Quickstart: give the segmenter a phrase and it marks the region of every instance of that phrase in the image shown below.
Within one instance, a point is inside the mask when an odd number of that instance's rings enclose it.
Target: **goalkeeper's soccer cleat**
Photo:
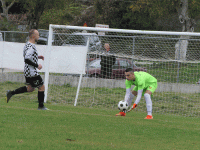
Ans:
[[[152,115],[148,115],[143,119],[153,119],[153,116]]]
[[[11,97],[13,96],[12,91],[8,90],[6,96],[6,102],[8,103]]]
[[[127,114],[124,112],[119,112],[119,113],[114,116],[125,116]]]

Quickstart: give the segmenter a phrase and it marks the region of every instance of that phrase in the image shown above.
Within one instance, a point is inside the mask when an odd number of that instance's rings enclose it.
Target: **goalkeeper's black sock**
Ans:
[[[12,91],[12,93],[11,91],[12,95],[19,94],[27,92],[27,88],[28,87],[25,86],[21,87]]]
[[[38,97],[39,107],[44,107],[44,91],[38,91]]]

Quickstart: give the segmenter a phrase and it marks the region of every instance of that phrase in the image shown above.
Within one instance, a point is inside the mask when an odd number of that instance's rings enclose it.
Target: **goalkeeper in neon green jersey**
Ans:
[[[157,88],[157,79],[151,75],[145,72],[139,71],[141,72],[133,72],[133,69],[131,68],[127,68],[125,72],[126,79],[125,83],[126,87],[126,91],[125,100],[128,104],[130,107],[134,97],[137,96],[135,101],[131,109],[128,110],[128,112],[137,107],[138,103],[139,103],[142,96],[144,96],[144,97],[146,101],[147,112],[147,116],[143,119],[153,119],[152,112],[152,105],[151,96]],[[118,116],[125,116],[126,114],[127,113],[122,111],[115,115]],[[131,92],[131,87],[132,85],[136,85],[135,86]]]

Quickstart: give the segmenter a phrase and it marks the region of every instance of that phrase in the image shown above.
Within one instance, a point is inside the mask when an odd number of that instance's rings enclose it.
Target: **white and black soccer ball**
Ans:
[[[124,111],[128,109],[128,103],[124,101],[120,101],[118,104],[118,109],[122,111]]]

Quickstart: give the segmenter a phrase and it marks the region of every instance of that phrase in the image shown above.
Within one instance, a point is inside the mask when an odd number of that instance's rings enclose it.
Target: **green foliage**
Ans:
[[[137,0],[135,4],[130,5],[130,8],[134,14],[136,12],[144,13],[148,13],[150,16],[151,17],[155,19],[158,18],[160,18],[168,16],[173,13],[177,13],[179,5],[179,0],[147,0]]]
[[[193,18],[193,19],[198,17],[200,13],[200,1],[198,0],[188,0],[188,3],[189,7],[188,5],[189,13],[190,17]]]
[[[178,21],[178,16],[180,12],[180,0],[144,0],[138,0],[134,2],[136,3],[131,4],[129,8],[131,9],[134,14],[138,12],[141,15],[139,16],[145,17],[145,13],[147,13],[151,19],[151,20],[155,22],[159,20],[160,19],[167,19],[172,17],[170,16],[176,15]],[[191,17],[193,19],[197,18],[199,16],[200,12],[200,1],[198,0],[188,0],[188,9],[189,17]],[[143,20],[145,24],[145,19],[143,19]],[[160,27],[156,27],[157,29]],[[173,22],[173,20],[170,21]]]
[[[28,20],[32,22],[36,22],[36,26],[39,28],[48,29],[48,24],[61,24],[65,25],[67,24],[76,25],[80,25],[82,26],[84,22],[87,22],[88,26],[93,26],[98,23],[101,24],[108,24],[112,28],[132,29],[141,30],[173,30],[173,27],[168,27],[164,28],[165,25],[158,24],[158,21],[167,19],[173,23],[172,16],[176,15],[178,23],[178,13],[180,9],[180,0],[137,0],[127,1],[117,0],[113,1],[107,0],[84,1],[64,0],[28,0],[30,1],[23,0],[19,1],[23,4],[22,7],[27,10]],[[198,17],[200,13],[200,0],[188,0],[188,6],[189,16],[194,19]],[[2,29],[8,30],[11,28],[6,28],[2,27]]]
[[[74,4],[70,4],[68,8],[68,11],[75,16],[77,16],[81,14],[81,11],[83,11],[85,7],[83,7],[85,6],[78,3],[72,3]]]
[[[70,14],[66,11],[61,9],[57,10],[58,9],[48,9],[47,11],[46,9],[40,19],[40,23],[39,28],[43,29],[47,29],[49,28],[49,24],[69,24],[70,20],[71,22],[73,18],[71,14]]]
[[[83,10],[84,10],[85,6],[77,3],[71,3],[67,4],[68,3],[64,4],[65,7],[63,9],[59,8],[46,9],[40,19],[40,23],[39,28],[46,29],[50,28],[49,27],[49,24],[56,24],[65,25],[69,24],[74,21],[75,18],[80,15]]]
[[[132,7],[132,3],[128,3],[125,1],[117,1],[119,0],[113,1],[108,1],[104,0],[104,1],[97,0],[95,4],[96,14],[96,21],[97,23],[106,24],[110,24],[108,25],[112,28],[134,29],[143,30],[150,29],[154,29],[155,27],[155,23],[147,11],[142,11],[142,12],[138,10],[134,12],[133,11],[131,5]],[[108,5],[105,5],[105,1],[106,3]]]
[[[10,22],[5,19],[4,20],[0,20],[0,30],[3,31],[17,31],[18,29],[17,30],[17,25],[14,24]]]
[[[33,0],[25,1],[27,0],[22,0],[22,3],[24,3],[24,8],[27,9],[27,14],[28,18],[27,19],[33,24],[35,22],[36,24],[36,26],[34,27],[32,26],[31,28],[37,28],[39,27],[40,19],[40,18],[45,10],[46,12],[47,10],[47,17],[50,12],[49,13],[48,11],[49,9],[54,11],[56,12],[58,8],[59,9],[63,9],[65,5],[66,1],[64,0]],[[42,19],[43,23],[43,24],[47,23],[49,22],[44,19],[43,20]],[[53,12],[51,10],[51,12],[52,14]],[[56,19],[56,18],[57,17],[53,18]],[[46,16],[45,18],[47,18]],[[42,25],[44,26],[46,25]]]

